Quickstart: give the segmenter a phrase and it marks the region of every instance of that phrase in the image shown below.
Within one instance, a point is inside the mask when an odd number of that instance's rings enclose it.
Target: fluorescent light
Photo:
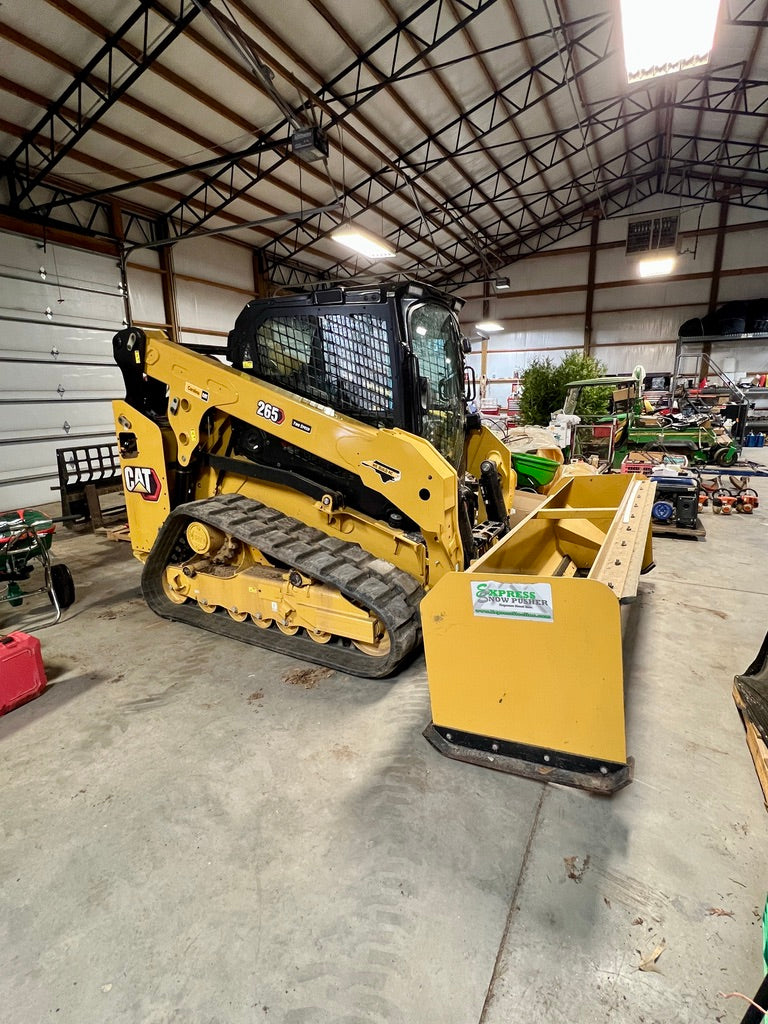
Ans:
[[[510,279],[507,277],[502,277],[494,280],[494,288],[497,292],[500,291],[506,291],[510,290]]]
[[[383,239],[352,223],[348,223],[341,226],[332,232],[331,236],[333,240],[373,260],[389,258],[396,256],[396,251]]]
[[[504,330],[503,326],[497,322],[491,321],[484,321],[476,324],[476,329],[489,333],[499,332]]]
[[[620,0],[627,81],[631,83],[693,68],[707,63],[712,49],[720,0]]]
[[[638,262],[638,270],[639,276],[644,278],[658,276],[662,276],[670,274],[674,268],[675,264],[675,257],[656,257],[652,258],[643,259]]]

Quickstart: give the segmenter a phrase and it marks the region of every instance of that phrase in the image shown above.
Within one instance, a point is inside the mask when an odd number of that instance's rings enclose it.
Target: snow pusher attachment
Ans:
[[[626,754],[623,689],[621,606],[635,599],[640,574],[652,569],[651,514],[655,485],[642,476],[616,475],[564,477],[562,486],[548,496],[520,494],[513,530],[464,572],[446,574],[422,600],[421,613],[433,720],[423,734],[441,753],[457,759],[537,779],[567,784],[608,794],[631,781],[632,763]],[[535,506],[525,514],[522,505]]]

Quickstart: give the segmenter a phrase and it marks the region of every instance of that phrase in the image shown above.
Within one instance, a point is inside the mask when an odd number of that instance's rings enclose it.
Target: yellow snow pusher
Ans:
[[[422,600],[421,613],[433,719],[423,734],[442,754],[475,764],[609,794],[631,781],[632,761],[626,755],[622,653],[622,606],[635,599],[640,574],[652,568],[651,513],[655,484],[634,474],[562,477],[562,485],[546,496],[517,493],[515,520],[512,530],[464,572],[446,574]]]

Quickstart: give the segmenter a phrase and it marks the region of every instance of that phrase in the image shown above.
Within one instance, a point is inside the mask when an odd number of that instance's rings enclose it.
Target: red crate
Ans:
[[[16,632],[0,637],[0,716],[37,696],[45,689],[47,682],[39,640],[32,636],[22,632]]]
[[[641,474],[650,476],[659,464],[642,461],[630,461],[627,456],[621,463],[620,467],[621,473],[634,474]]]

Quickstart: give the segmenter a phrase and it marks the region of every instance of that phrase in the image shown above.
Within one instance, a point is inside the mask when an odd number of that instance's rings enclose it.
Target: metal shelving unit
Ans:
[[[768,364],[768,333],[739,334],[695,336],[678,336],[676,347],[674,371],[671,386],[672,400],[679,392],[694,393],[696,398],[712,405],[732,405],[749,410],[752,390],[743,388],[729,376],[712,356],[712,348],[724,348],[728,345],[739,346],[762,342],[766,350],[766,364]],[[696,386],[703,378],[710,379],[714,374],[722,381],[722,385],[710,385],[702,390]],[[743,440],[749,421],[748,412],[737,417],[740,424],[739,440]],[[688,385],[693,380],[694,388]]]

